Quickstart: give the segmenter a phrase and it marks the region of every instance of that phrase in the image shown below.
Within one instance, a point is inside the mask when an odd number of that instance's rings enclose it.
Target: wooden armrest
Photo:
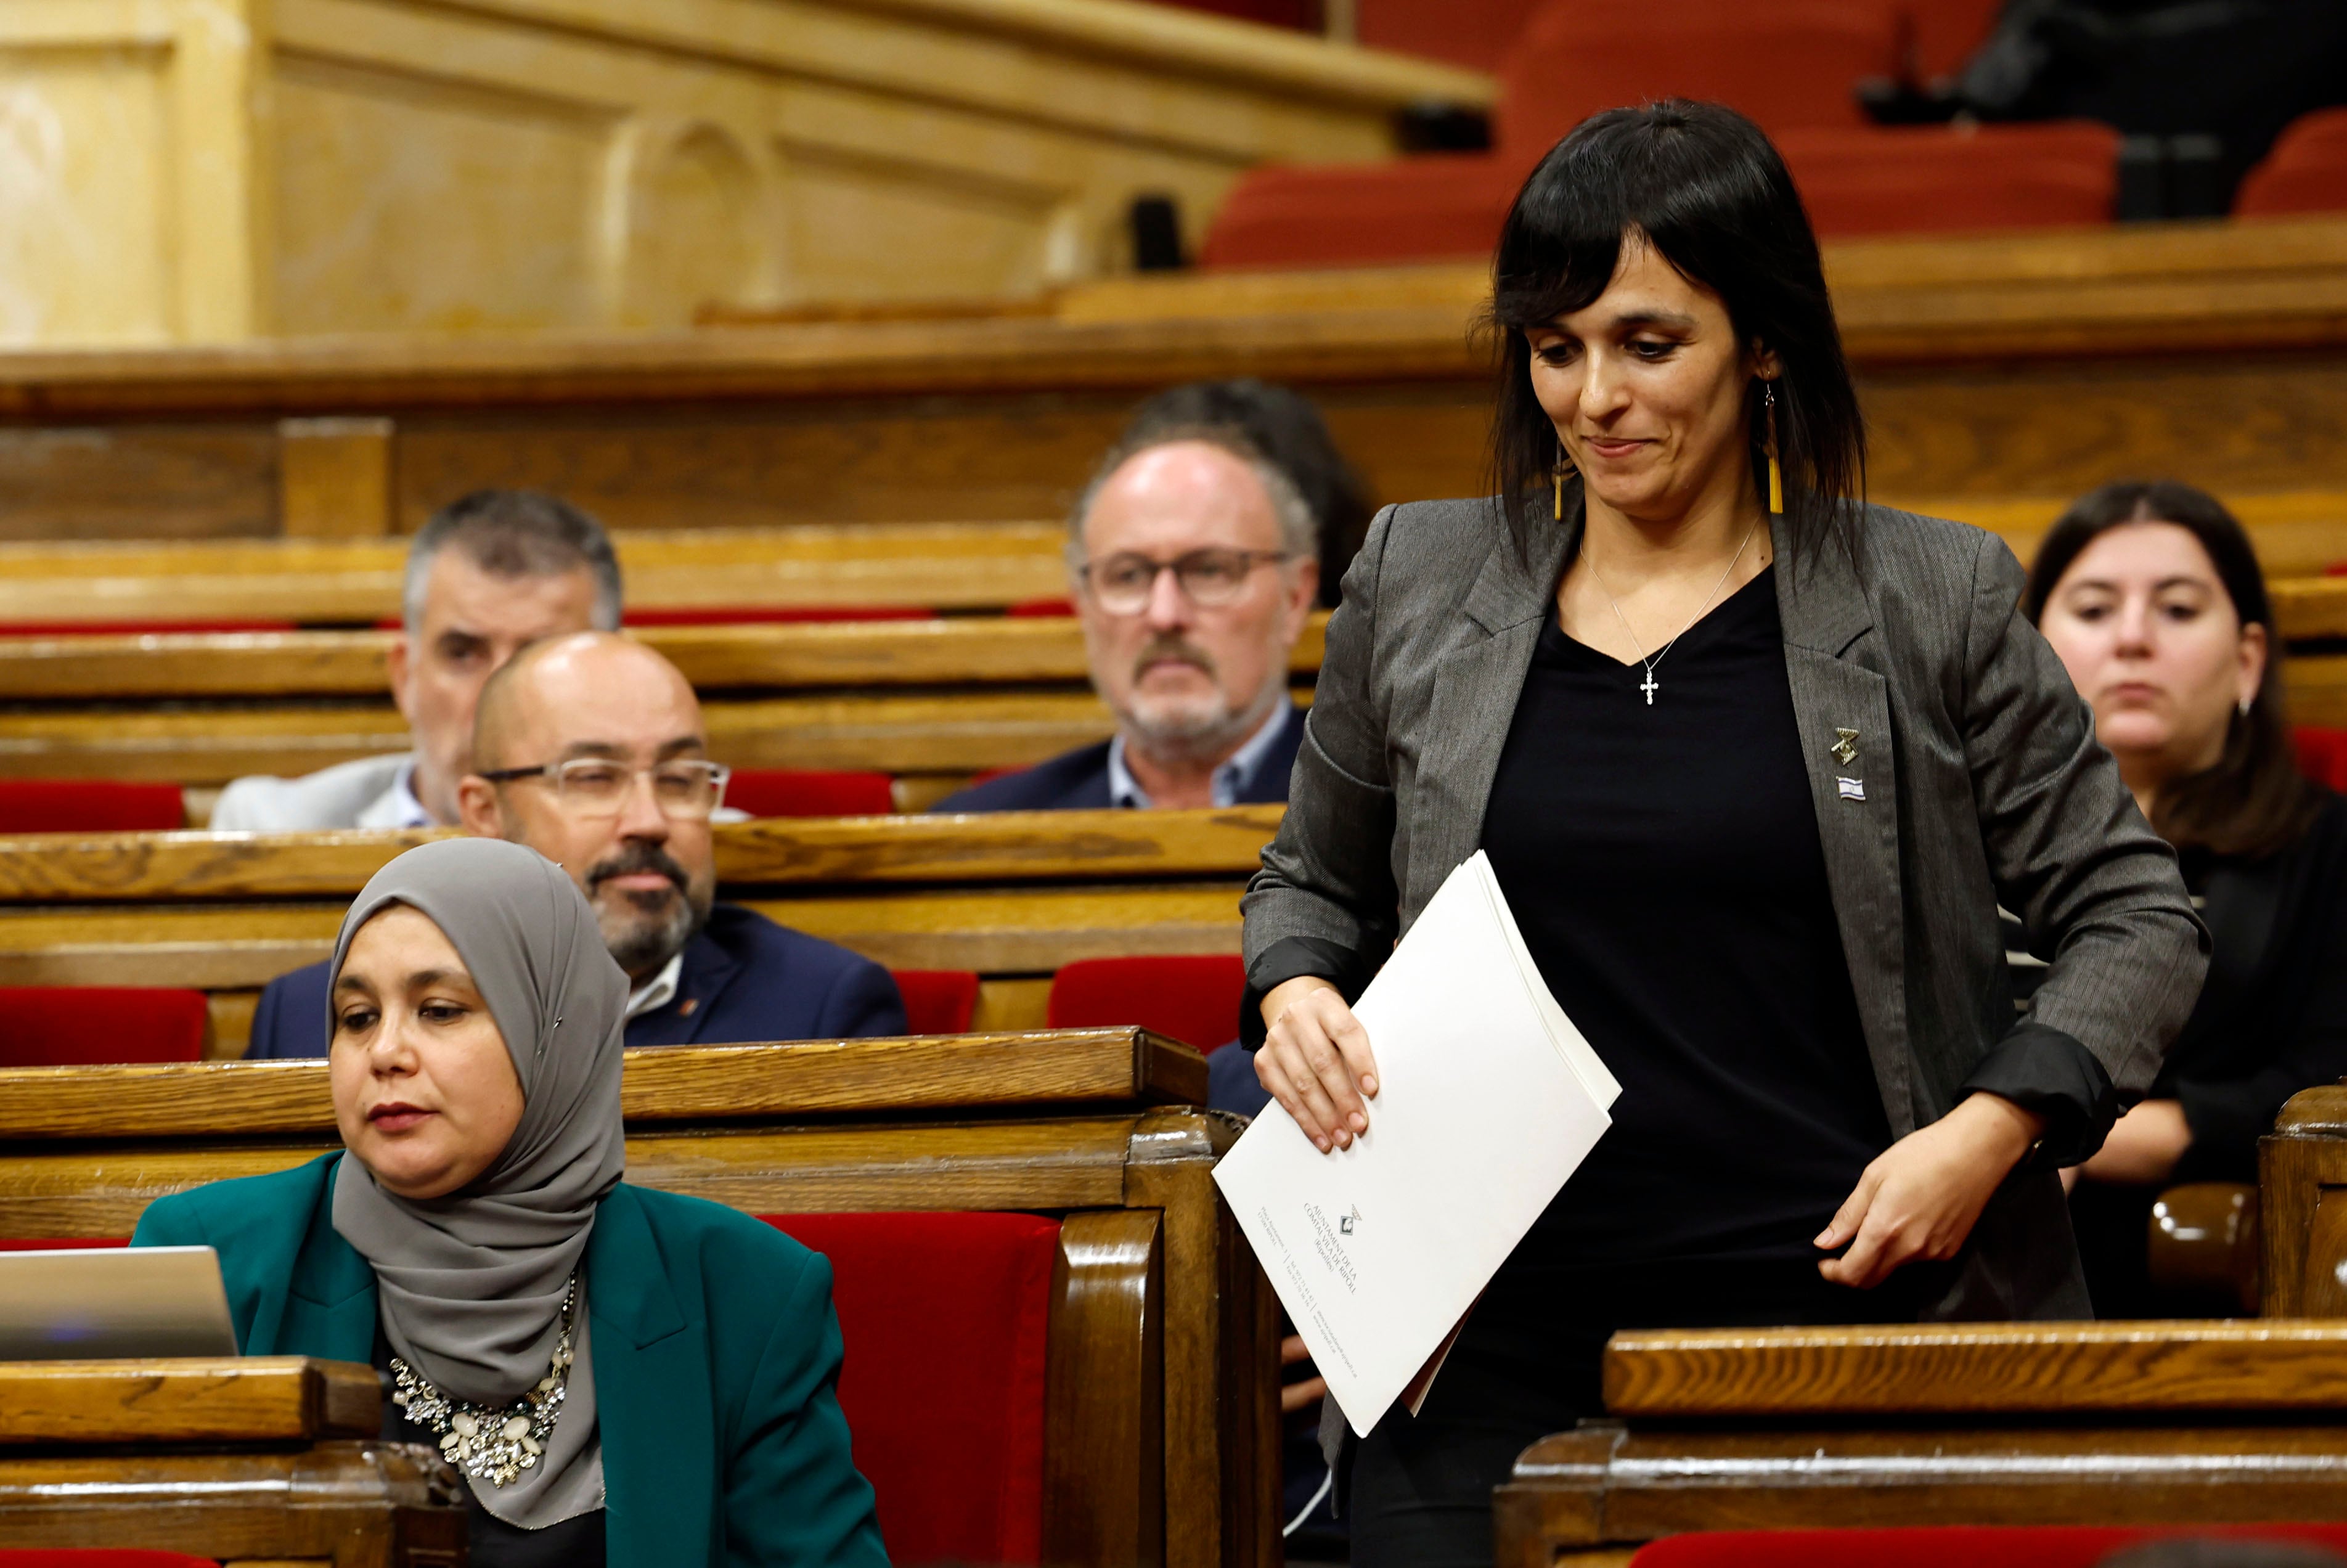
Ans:
[[[2261,1245],[2260,1196],[2256,1186],[2236,1183],[2197,1183],[2174,1186],[2162,1193],[2150,1214],[2147,1265],[2152,1285],[2162,1290],[2220,1296],[2238,1301],[2244,1315],[2255,1316],[2258,1312]]]

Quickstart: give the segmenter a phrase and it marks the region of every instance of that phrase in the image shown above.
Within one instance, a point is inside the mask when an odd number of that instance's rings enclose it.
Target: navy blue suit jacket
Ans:
[[[1071,752],[1031,767],[975,784],[948,796],[929,809],[938,813],[979,813],[1039,810],[1106,809],[1112,805],[1108,764],[1110,743],[1102,742]],[[1304,710],[1293,708],[1253,774],[1241,790],[1235,804],[1284,804],[1287,800],[1289,781],[1305,731]]]
[[[834,944],[788,929],[749,909],[719,903],[705,927],[685,948],[676,998],[626,1024],[625,1044],[631,1047],[896,1036],[907,1033],[906,1015],[895,982],[882,967]],[[283,975],[266,987],[256,1011],[247,1060],[322,1057],[327,1053],[327,963],[321,963]]]

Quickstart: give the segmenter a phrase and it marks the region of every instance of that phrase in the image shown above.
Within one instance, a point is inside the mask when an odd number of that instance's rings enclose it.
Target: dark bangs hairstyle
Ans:
[[[2204,491],[2176,481],[2129,481],[2105,486],[2080,498],[2054,524],[2033,561],[2024,589],[2024,610],[2034,625],[2073,564],[2095,538],[2111,528],[2132,522],[2166,522],[2188,529],[2204,548],[2240,621],[2266,629],[2268,654],[2264,675],[2248,713],[2231,718],[2221,759],[2211,768],[2174,782],[2162,791],[2150,824],[2170,845],[2230,856],[2260,857],[2289,847],[2308,829],[2321,807],[2321,792],[2297,768],[2284,692],[2282,651],[2262,573],[2250,538],[2227,507]]]
[[[1682,275],[1722,298],[1740,343],[1772,350],[1779,359],[1776,414],[1788,523],[1797,549],[1835,532],[1848,541],[1865,490],[1863,421],[1827,291],[1815,235],[1783,159],[1754,122],[1719,104],[1675,99],[1602,112],[1582,122],[1546,155],[1517,195],[1499,242],[1486,325],[1498,340],[1499,379],[1492,455],[1495,494],[1515,500],[1511,525],[1520,529],[1546,524],[1552,514],[1529,503],[1535,493],[1545,498],[1562,444],[1532,393],[1527,331],[1592,304],[1609,286],[1625,241],[1638,235]],[[1763,398],[1757,378],[1746,395],[1755,479],[1766,499]]]

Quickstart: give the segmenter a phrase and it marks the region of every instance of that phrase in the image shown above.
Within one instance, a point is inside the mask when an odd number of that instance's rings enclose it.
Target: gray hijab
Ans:
[[[368,882],[344,918],[329,974],[339,977],[355,932],[387,905],[407,904],[432,918],[459,954],[507,1042],[526,1103],[505,1151],[468,1186],[437,1200],[406,1200],[384,1190],[357,1158],[341,1162],[333,1201],[333,1227],[374,1266],[382,1325],[394,1351],[449,1397],[498,1407],[515,1402],[547,1372],[559,1336],[563,1293],[582,1263],[599,1203],[620,1179],[625,1163],[620,1103],[622,1032],[628,981],[607,950],[589,907],[564,871],[529,848],[500,840],[465,838],[432,842],[401,855]],[[602,1480],[583,1277],[573,1328],[573,1361],[561,1413],[539,1463],[503,1488],[471,1480],[476,1495],[494,1515],[527,1528],[541,1528],[602,1505]]]

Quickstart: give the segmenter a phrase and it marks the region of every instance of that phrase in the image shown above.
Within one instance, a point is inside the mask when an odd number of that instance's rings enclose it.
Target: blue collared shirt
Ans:
[[[1240,793],[1250,785],[1295,708],[1292,701],[1284,695],[1248,740],[1212,774],[1210,797],[1214,807],[1226,808],[1237,804]],[[1125,763],[1125,740],[1121,733],[1111,741],[1107,767],[1111,804],[1117,808],[1147,809],[1153,804],[1133,777]]]

